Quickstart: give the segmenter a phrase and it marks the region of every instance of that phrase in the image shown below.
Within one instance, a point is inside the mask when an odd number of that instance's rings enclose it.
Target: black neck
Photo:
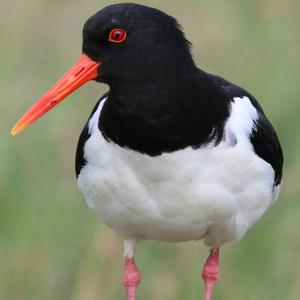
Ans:
[[[145,74],[145,77],[142,75],[138,77],[127,78],[122,81],[110,83],[110,95],[111,103],[119,108],[124,113],[139,115],[157,113],[164,111],[165,109],[170,110],[172,106],[180,104],[185,101],[189,101],[186,98],[186,92],[192,90],[195,83],[195,79],[197,76],[197,70],[188,74],[186,73],[182,74],[179,70],[172,70],[172,72],[159,72],[153,75]]]
[[[220,124],[223,123],[228,114],[228,108],[224,100],[224,96],[214,85],[209,75],[194,68],[189,68],[189,73],[164,73],[146,81],[142,77],[120,83],[115,82],[110,85],[109,99],[105,104],[102,111],[99,126],[105,137],[121,146],[152,155],[158,155],[164,152],[168,152],[184,148],[188,146],[198,147],[212,138],[219,140],[222,136],[223,128]],[[222,127],[221,131],[216,131],[217,138],[212,132]]]

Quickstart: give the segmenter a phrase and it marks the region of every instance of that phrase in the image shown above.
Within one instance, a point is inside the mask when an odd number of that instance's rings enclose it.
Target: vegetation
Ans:
[[[0,87],[1,100],[0,145],[1,168],[0,179],[0,299],[15,300],[50,300],[57,299],[88,300],[125,299],[121,283],[122,263],[122,241],[117,235],[102,224],[89,210],[77,188],[74,173],[74,157],[78,136],[94,104],[107,87],[92,82],[74,94],[65,102],[21,135],[14,138],[9,135],[10,128],[22,113],[72,65],[80,55],[81,31],[84,21],[97,10],[115,1],[52,0],[14,0],[1,2],[0,30],[1,34]],[[243,86],[256,96],[279,133],[285,155],[284,185],[279,200],[260,222],[252,228],[241,242],[226,245],[221,251],[222,275],[215,294],[215,299],[230,300],[238,299],[251,300],[297,300],[300,294],[300,250],[299,220],[300,210],[300,125],[299,120],[300,106],[299,75],[300,66],[299,1],[260,0],[240,1],[195,0],[177,1],[146,0],[137,2],[160,8],[175,16],[183,26],[188,38],[193,42],[193,53],[198,65],[204,69],[218,74]],[[180,244],[169,244],[150,241],[141,244],[136,258],[143,275],[143,281],[138,291],[139,299],[173,300],[200,299],[203,287],[200,275],[202,266],[208,252],[201,242],[191,242]]]

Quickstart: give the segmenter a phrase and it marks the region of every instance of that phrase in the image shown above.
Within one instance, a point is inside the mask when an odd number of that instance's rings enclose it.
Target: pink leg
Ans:
[[[140,272],[136,267],[134,258],[125,258],[124,267],[123,280],[123,284],[125,288],[127,296],[127,300],[136,300],[136,290],[141,280],[141,277]]]
[[[220,272],[219,271],[219,248],[211,250],[210,254],[205,263],[203,267],[202,276],[203,279],[205,284],[205,300],[212,300],[213,289],[219,277]]]

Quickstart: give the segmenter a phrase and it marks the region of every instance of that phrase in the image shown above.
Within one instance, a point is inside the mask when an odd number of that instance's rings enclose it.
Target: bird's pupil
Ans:
[[[116,32],[115,35],[115,39],[119,39],[121,35],[119,32]]]

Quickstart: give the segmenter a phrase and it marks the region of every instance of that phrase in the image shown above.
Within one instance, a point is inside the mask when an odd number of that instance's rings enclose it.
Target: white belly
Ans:
[[[240,114],[232,112],[226,126],[226,138],[216,147],[209,145],[199,149],[188,148],[174,152],[153,157],[120,147],[105,140],[98,129],[98,120],[104,100],[102,101],[89,124],[91,136],[85,145],[85,158],[87,162],[81,171],[78,180],[79,188],[84,195],[89,206],[103,222],[120,234],[125,238],[144,239],[153,239],[169,241],[180,241],[204,238],[208,244],[218,246],[227,241],[241,238],[248,228],[260,218],[272,203],[276,193],[273,189],[274,179],[274,171],[269,164],[254,154],[246,133],[248,124],[238,124],[238,130],[234,130]],[[249,104],[245,98],[241,98],[243,110]],[[248,114],[251,122],[254,112],[250,110]],[[233,106],[233,110],[241,109],[236,102]],[[237,141],[235,145],[231,144],[233,134]]]

